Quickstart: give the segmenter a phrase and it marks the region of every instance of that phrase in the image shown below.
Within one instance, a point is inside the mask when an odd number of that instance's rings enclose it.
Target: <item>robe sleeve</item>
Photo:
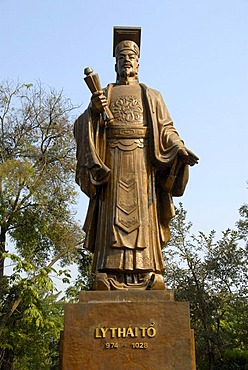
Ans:
[[[98,187],[104,184],[108,181],[110,170],[104,163],[105,133],[105,127],[100,127],[99,118],[93,119],[90,114],[90,107],[75,121],[74,128],[74,136],[76,141],[77,149],[76,157],[77,155],[76,181],[81,189],[86,195],[92,199],[96,196],[97,188]]]
[[[173,122],[161,95],[158,91],[145,87],[148,106],[148,113],[150,116],[149,123],[151,138],[150,142],[151,150],[151,158],[153,163],[156,168],[156,179],[157,201],[157,205],[161,239],[162,245],[168,242],[170,238],[170,233],[169,224],[171,219],[175,214],[172,196],[182,196],[188,181],[189,166],[182,162],[178,154],[179,148],[185,148],[184,144],[173,124]]]
[[[184,142],[183,142],[174,126],[171,118],[166,106],[160,93],[154,89],[146,88],[147,101],[149,106],[150,117],[151,145],[151,156],[155,166],[157,169],[157,179],[159,184],[164,191],[174,196],[181,196],[185,189],[188,180],[189,166],[182,162],[178,152],[180,148],[185,148]]]

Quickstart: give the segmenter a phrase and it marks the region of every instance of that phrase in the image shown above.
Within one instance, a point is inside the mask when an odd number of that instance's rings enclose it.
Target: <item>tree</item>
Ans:
[[[27,320],[36,328],[46,327],[42,310],[45,306],[41,303],[51,298],[55,303],[54,286],[50,274],[64,275],[63,279],[68,279],[69,275],[66,270],[55,271],[54,266],[58,260],[63,265],[78,260],[78,249],[81,245],[84,235],[74,217],[72,206],[75,202],[76,194],[74,184],[75,162],[75,147],[72,132],[71,115],[74,108],[69,100],[64,97],[62,93],[51,89],[45,89],[41,83],[31,84],[16,84],[4,82],[0,85],[0,244],[0,282],[1,286],[0,303],[0,334],[2,339],[0,345],[0,369],[11,369],[13,365],[13,359],[16,355],[11,328],[18,319],[20,323]],[[4,273],[4,262],[7,257],[11,262],[13,270],[8,274]],[[9,253],[6,249],[6,242],[8,236],[13,244],[15,253]]]
[[[84,249],[80,249],[79,252],[79,256],[77,264],[78,266],[78,275],[73,285],[71,285],[66,289],[65,294],[65,298],[72,303],[76,303],[79,299],[79,295],[80,291],[90,290],[92,286],[93,282],[92,266],[93,260],[93,254],[89,252]]]
[[[247,240],[247,206],[241,208],[241,215],[246,216],[238,222],[238,230],[229,229],[223,232],[221,240],[215,241],[215,230],[207,236],[201,232],[196,236],[189,234],[192,224],[186,221],[186,213],[181,204],[177,210],[176,216],[172,223],[172,234],[171,241],[165,249],[166,268],[165,279],[175,291],[176,300],[185,300],[190,302],[191,310],[191,321],[195,332],[196,342],[197,365],[199,370],[236,369],[247,369],[248,364],[247,341],[247,324],[248,320],[247,287],[247,246],[245,239]]]

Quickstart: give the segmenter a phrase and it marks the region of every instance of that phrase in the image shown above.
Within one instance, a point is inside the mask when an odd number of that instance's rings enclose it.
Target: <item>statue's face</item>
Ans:
[[[138,57],[133,51],[129,50],[123,50],[117,55],[116,60],[116,62],[115,69],[118,75],[123,78],[134,77],[137,75],[139,66],[138,59]]]

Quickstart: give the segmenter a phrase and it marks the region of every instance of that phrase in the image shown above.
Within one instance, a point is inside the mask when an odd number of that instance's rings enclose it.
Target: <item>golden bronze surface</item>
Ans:
[[[74,132],[77,145],[77,164],[76,181],[90,200],[84,227],[86,234],[85,247],[94,253],[93,271],[95,275],[93,290],[151,289],[160,290],[165,289],[163,278],[164,267],[162,248],[170,239],[169,222],[174,215],[173,196],[183,195],[188,179],[189,166],[198,163],[198,157],[186,148],[174,126],[171,118],[160,93],[138,82],[138,67],[139,46],[133,40],[133,33],[129,39],[128,32],[124,32],[126,39],[120,41],[115,48],[116,63],[115,68],[117,74],[116,83],[108,85],[106,89],[101,90],[99,78],[87,67],[85,80],[93,94],[88,108],[75,122]]]

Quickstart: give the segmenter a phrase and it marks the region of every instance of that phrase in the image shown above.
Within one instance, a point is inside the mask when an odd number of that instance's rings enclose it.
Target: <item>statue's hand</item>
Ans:
[[[98,115],[104,111],[104,107],[106,107],[108,103],[107,102],[106,96],[103,93],[103,91],[98,91],[94,93],[93,94],[91,98],[91,110],[94,115]]]
[[[181,157],[182,161],[191,166],[197,164],[199,159],[193,152],[186,148],[180,148],[178,151],[178,155]]]

